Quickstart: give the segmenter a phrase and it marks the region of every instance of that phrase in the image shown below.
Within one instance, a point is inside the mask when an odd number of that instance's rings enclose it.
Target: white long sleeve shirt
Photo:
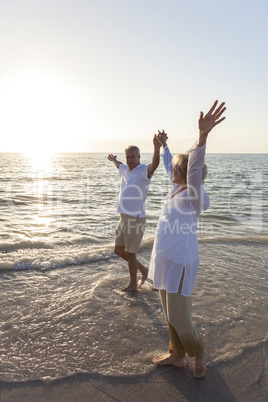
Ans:
[[[148,277],[154,281],[155,288],[165,290],[170,293],[177,293],[182,274],[184,269],[184,276],[181,293],[184,296],[190,296],[193,289],[199,264],[199,247],[196,233],[197,221],[202,210],[206,210],[209,206],[209,197],[203,187],[202,174],[202,170],[204,163],[206,144],[201,147],[194,146],[190,151],[187,172],[187,188],[179,193],[179,186],[175,184],[173,189],[168,193],[164,200],[162,209],[158,223],[156,235],[151,256]],[[172,182],[172,155],[167,147],[162,155],[165,167]]]

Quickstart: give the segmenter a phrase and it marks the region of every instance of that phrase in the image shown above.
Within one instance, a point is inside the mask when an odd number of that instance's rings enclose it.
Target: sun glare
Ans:
[[[47,154],[50,152],[66,152],[67,147],[71,148],[78,134],[83,136],[89,129],[88,105],[80,93],[72,89],[65,83],[55,78],[36,74],[27,75],[14,77],[1,88],[0,98],[1,116],[1,130],[5,135],[5,142],[11,145],[14,152],[26,152],[39,158],[42,153]]]
[[[26,154],[28,158],[28,162],[34,172],[39,171],[47,172],[51,167],[51,159],[54,154],[48,151],[45,151],[41,149],[33,149],[29,151]]]

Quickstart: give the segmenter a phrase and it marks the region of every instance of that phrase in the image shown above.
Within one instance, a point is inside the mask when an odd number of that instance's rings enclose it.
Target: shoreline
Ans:
[[[194,379],[190,363],[184,368],[176,368],[171,366],[159,367],[152,366],[152,370],[147,375],[121,376],[116,376],[96,374],[88,374],[78,373],[70,377],[50,381],[40,380],[21,382],[1,382],[0,402],[20,401],[25,402],[62,401],[66,402],[101,401],[151,401],[199,401],[203,402],[212,401],[232,402],[236,401],[247,402],[264,402],[267,398],[268,391],[267,378],[267,362],[268,342],[254,347],[250,347],[241,355],[231,360],[214,365],[208,367],[206,375],[203,379]]]

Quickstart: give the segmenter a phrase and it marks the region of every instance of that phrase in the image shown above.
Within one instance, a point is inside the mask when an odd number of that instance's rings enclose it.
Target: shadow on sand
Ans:
[[[157,402],[174,401],[188,401],[192,402],[201,401],[205,402],[212,401],[233,402],[238,400],[232,394],[226,383],[218,371],[215,367],[209,368],[206,378],[195,380],[192,375],[192,371],[188,368],[180,369],[172,367],[153,368],[149,374],[141,376],[122,377],[112,376],[105,376],[98,374],[77,374],[67,378],[50,381],[31,381],[24,383],[9,383],[5,382],[1,383],[1,402],[21,401],[34,402],[52,401],[63,402],[80,402],[87,401],[91,402],[112,401],[132,402],[151,401]]]

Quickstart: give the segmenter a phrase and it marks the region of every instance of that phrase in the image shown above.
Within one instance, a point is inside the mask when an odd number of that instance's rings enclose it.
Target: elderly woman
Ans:
[[[166,144],[167,137],[165,131],[159,133],[157,138],[164,148],[163,155],[164,165],[173,184],[173,188],[165,198],[158,224],[157,231],[151,257],[148,277],[154,281],[155,288],[159,289],[161,301],[169,331],[169,354],[152,360],[156,365],[173,365],[182,368],[185,364],[184,359],[186,353],[191,357],[195,357],[194,378],[202,378],[205,374],[207,353],[204,348],[204,344],[197,330],[192,322],[192,309],[191,296],[194,285],[199,264],[199,248],[196,233],[197,221],[202,210],[206,210],[209,206],[209,198],[203,187],[203,181],[206,173],[205,158],[206,142],[208,134],[214,127],[225,119],[225,117],[219,118],[226,109],[223,102],[218,108],[216,100],[212,107],[206,115],[201,111],[199,121],[199,138],[188,154],[179,154],[173,158]]]

